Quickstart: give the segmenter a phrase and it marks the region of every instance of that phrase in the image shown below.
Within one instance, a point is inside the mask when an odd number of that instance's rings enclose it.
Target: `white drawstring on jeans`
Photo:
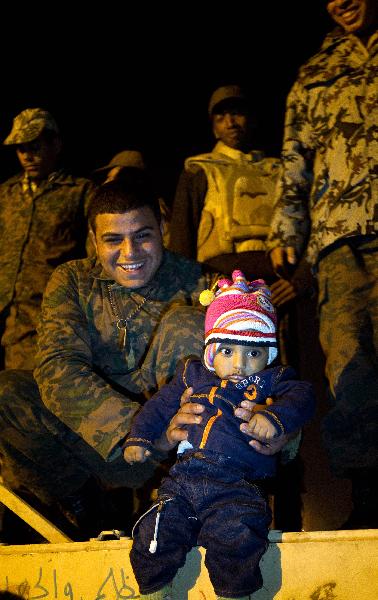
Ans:
[[[150,553],[155,553],[157,548],[157,536],[160,518],[160,509],[157,513],[155,523],[154,536],[150,543],[149,550]]]
[[[150,553],[155,553],[157,548],[157,539],[159,524],[161,512],[164,506],[165,502],[168,502],[172,500],[172,498],[168,498],[160,501],[157,511],[155,523],[154,534],[153,538],[150,543],[149,550]]]

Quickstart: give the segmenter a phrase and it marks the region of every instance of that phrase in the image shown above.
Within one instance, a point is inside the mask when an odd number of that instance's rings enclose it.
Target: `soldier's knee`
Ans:
[[[37,390],[37,385],[32,375],[32,371],[14,370],[5,370],[0,372],[0,407],[5,407],[9,405],[13,407],[17,406],[20,402],[24,402],[25,398],[29,397],[33,392]]]

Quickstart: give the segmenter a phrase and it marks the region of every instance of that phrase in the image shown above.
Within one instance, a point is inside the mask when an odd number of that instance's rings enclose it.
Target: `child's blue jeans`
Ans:
[[[188,460],[179,460],[172,468],[169,475],[161,485],[157,502],[140,520],[134,528],[134,541],[130,556],[131,562],[141,593],[146,594],[159,590],[173,579],[177,571],[185,562],[187,552],[196,544],[206,548],[205,562],[212,584],[217,595],[228,597],[237,597],[253,593],[263,585],[259,564],[260,559],[267,547],[268,530],[271,520],[271,512],[258,486],[244,479],[242,473],[236,469],[230,457],[219,455],[211,456],[211,462],[201,452],[197,452]],[[150,552],[150,544],[155,538],[157,543],[155,553]],[[158,530],[155,532],[158,512]]]

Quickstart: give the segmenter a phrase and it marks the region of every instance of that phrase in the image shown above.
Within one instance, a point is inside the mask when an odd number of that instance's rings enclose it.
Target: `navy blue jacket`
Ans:
[[[272,456],[265,456],[255,451],[249,444],[251,437],[240,431],[241,420],[234,415],[234,410],[245,398],[264,405],[268,396],[274,398],[274,405],[268,406],[261,411],[276,427],[279,433],[289,433],[299,429],[313,416],[315,405],[314,394],[310,383],[297,380],[295,372],[291,367],[280,366],[264,370],[236,384],[227,380],[222,380],[214,373],[208,371],[199,359],[189,359],[178,367],[174,379],[158,391],[143,407],[135,418],[125,446],[142,446],[150,450],[166,429],[171,419],[179,409],[181,396],[187,387],[194,387],[191,401],[205,405],[206,410],[202,414],[202,423],[188,426],[188,441],[195,450],[226,455],[235,459],[235,466],[243,469],[251,477],[255,479],[273,476],[275,472],[276,458]]]

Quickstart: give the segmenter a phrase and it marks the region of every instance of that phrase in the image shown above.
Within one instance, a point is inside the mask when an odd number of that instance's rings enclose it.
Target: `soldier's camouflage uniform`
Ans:
[[[327,362],[327,374],[336,402],[324,422],[324,434],[333,468],[339,475],[347,472],[348,468],[372,467],[377,465],[378,416],[377,412],[378,368],[377,356],[378,338],[377,245],[378,182],[378,33],[373,34],[366,48],[355,35],[341,33],[338,29],[327,36],[320,51],[302,67],[288,98],[283,149],[283,175],[281,183],[281,196],[276,209],[268,242],[269,249],[281,246],[294,246],[299,256],[307,245],[307,256],[317,272],[319,283],[320,336]]]
[[[71,176],[61,170],[53,173],[37,187],[21,174],[10,179],[0,186],[0,313],[4,328],[4,333],[1,342],[5,349],[5,368],[34,369],[36,349],[36,326],[44,289],[54,268],[65,261],[85,256],[86,223],[85,216],[85,206],[89,199],[92,183],[88,180]]]
[[[44,298],[39,336],[38,366],[34,373],[42,394],[42,402],[31,373],[10,370],[0,373],[0,427],[2,431],[0,449],[5,456],[3,477],[15,489],[27,483],[27,487],[43,500],[50,501],[52,497],[61,497],[78,489],[92,473],[109,486],[139,486],[153,471],[152,463],[130,466],[123,460],[120,444],[129,430],[131,420],[143,400],[174,374],[177,361],[190,354],[198,355],[202,352],[204,320],[203,308],[198,305],[198,294],[212,284],[210,276],[204,275],[199,264],[166,251],[161,265],[151,282],[144,288],[129,290],[106,277],[94,258],[72,261],[57,268],[49,281]],[[127,320],[129,315],[133,315],[127,323],[125,345],[123,331],[117,328],[118,319]]]

